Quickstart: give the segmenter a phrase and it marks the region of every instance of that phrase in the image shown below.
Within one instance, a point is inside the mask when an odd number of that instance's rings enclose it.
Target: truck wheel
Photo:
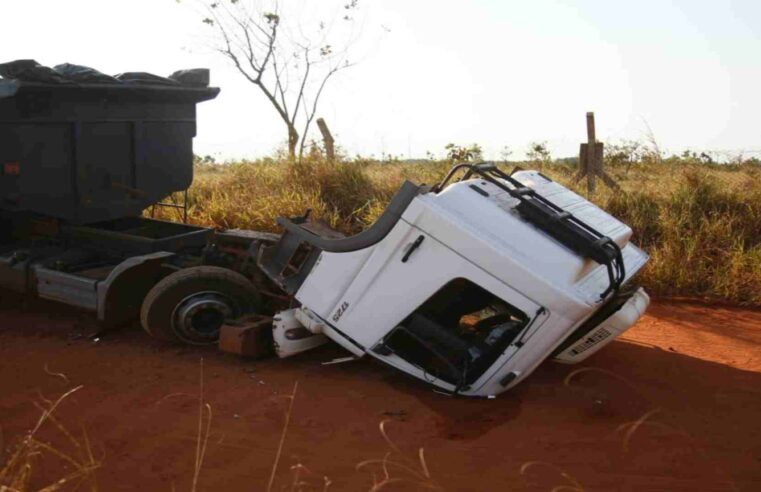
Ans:
[[[179,341],[190,344],[199,345],[215,343],[218,339],[220,327],[228,320],[235,319],[243,315],[256,312],[260,307],[260,297],[254,285],[242,275],[229,269],[212,266],[198,266],[177,271],[162,279],[149,291],[142,304],[141,311],[141,323],[146,332],[156,338],[169,341]]]

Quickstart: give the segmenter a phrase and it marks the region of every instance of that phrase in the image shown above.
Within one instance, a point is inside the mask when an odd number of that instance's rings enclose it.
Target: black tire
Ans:
[[[142,304],[140,316],[142,328],[150,335],[162,340],[199,345],[215,343],[219,336],[219,325],[227,319],[236,318],[246,314],[258,312],[261,304],[259,293],[252,283],[242,275],[229,269],[213,266],[198,266],[177,271],[162,279],[149,291]],[[223,306],[219,309],[208,308],[208,306]],[[203,329],[198,329],[197,324],[203,325]],[[196,316],[201,322],[197,323]]]

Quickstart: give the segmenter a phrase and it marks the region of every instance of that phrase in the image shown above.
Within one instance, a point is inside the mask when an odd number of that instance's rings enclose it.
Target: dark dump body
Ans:
[[[85,224],[141,214],[142,210],[173,192],[186,189],[192,183],[192,140],[196,132],[196,104],[216,97],[220,89],[179,84],[156,84],[126,81],[118,83],[49,83],[0,78],[0,211],[28,212],[60,219],[75,224]]]

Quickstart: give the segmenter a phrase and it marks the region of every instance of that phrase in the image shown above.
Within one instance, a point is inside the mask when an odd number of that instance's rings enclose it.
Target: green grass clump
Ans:
[[[611,191],[600,183],[592,201],[634,228],[634,242],[651,254],[651,260],[639,278],[649,292],[658,296],[697,297],[746,305],[761,305],[761,167],[755,162],[728,165],[706,164],[678,158],[670,158],[659,162],[646,159],[618,164],[608,162],[606,170],[621,186],[622,192]],[[434,184],[443,178],[452,164],[446,161],[404,163],[356,159],[334,163],[318,158],[310,158],[298,163],[270,159],[219,165],[197,164],[195,181],[189,192],[191,222],[214,227],[277,231],[275,217],[302,215],[307,208],[334,227],[349,234],[358,232],[373,222],[405,179],[420,183]],[[566,163],[540,163],[541,171],[586,197],[585,187],[572,181],[577,169]],[[525,168],[537,167],[531,163],[517,163]],[[176,219],[171,210],[164,217]],[[516,163],[503,166],[508,172]]]
[[[642,281],[654,293],[663,296],[679,296],[702,297],[750,305],[761,305],[761,195],[761,183],[755,179],[738,188],[728,187],[709,170],[687,169],[678,173],[676,187],[663,193],[645,189],[612,196],[600,204],[605,208],[631,226],[635,232],[635,239],[651,256],[651,262],[642,274]]]

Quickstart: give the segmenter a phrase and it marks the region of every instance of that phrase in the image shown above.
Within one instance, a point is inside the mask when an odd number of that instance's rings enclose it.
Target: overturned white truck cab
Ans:
[[[257,262],[266,275],[297,300],[300,306],[275,314],[273,332],[277,355],[286,357],[317,346],[330,339],[358,357],[368,355],[447,392],[469,396],[494,396],[517,384],[547,358],[570,364],[582,361],[634,324],[649,305],[648,295],[631,281],[649,257],[629,241],[633,230],[588,201],[537,171],[518,171],[508,175],[490,163],[457,165],[442,183],[431,188],[406,182],[374,225],[354,237],[344,237],[307,217],[277,220],[286,230],[276,244],[260,248]],[[462,179],[452,181],[462,171]]]

